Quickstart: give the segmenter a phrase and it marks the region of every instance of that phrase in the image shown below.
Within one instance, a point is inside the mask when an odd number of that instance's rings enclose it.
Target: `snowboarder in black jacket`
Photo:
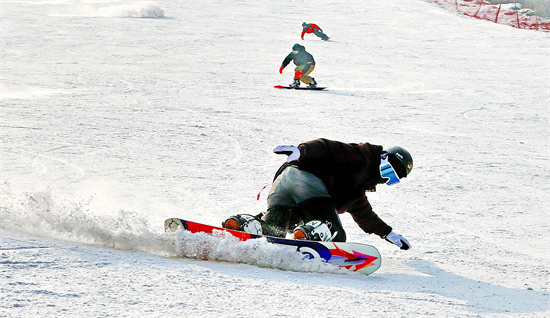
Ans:
[[[324,241],[346,242],[346,234],[339,216],[343,213],[349,213],[360,228],[367,233],[375,234],[404,250],[411,249],[411,244],[375,213],[367,197],[366,192],[373,192],[379,184],[393,185],[398,183],[409,175],[413,167],[413,160],[409,152],[401,147],[392,147],[385,149],[381,146],[368,143],[346,143],[321,138],[302,143],[297,146],[281,145],[275,147],[274,153],[288,155],[286,162],[277,170],[267,201],[267,212],[257,216],[247,215],[237,215],[229,218],[221,225],[226,228],[270,236],[287,237],[288,233],[292,233],[291,238]]]

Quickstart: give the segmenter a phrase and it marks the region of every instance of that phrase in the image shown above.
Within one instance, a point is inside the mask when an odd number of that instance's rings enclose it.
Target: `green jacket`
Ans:
[[[296,66],[305,65],[305,68],[301,71],[306,74],[311,66],[315,65],[315,61],[312,55],[306,51],[304,46],[297,44],[293,45],[293,51],[289,54],[287,56],[282,63],[282,67],[286,67],[292,60]]]

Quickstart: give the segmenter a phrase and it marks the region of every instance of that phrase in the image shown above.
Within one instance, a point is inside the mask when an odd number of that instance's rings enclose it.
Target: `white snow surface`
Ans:
[[[549,317],[549,176],[550,35],[472,19],[423,0],[368,1],[138,1],[1,0],[1,54],[0,305],[0,317],[512,317]],[[270,180],[284,158],[271,153],[277,144],[296,144],[320,137],[343,141],[403,146],[413,154],[415,166],[410,176],[394,187],[381,186],[368,196],[377,214],[412,243],[413,249],[405,252],[373,235],[363,233],[347,213],[341,216],[350,241],[375,245],[383,255],[383,265],[372,277],[345,273],[319,263],[299,261],[296,254],[263,242],[238,242],[230,237],[163,233],[163,220],[175,216],[218,226],[230,214],[263,212],[267,189],[257,201],[256,195]],[[318,62],[312,75],[327,91],[293,91],[273,89],[273,85],[291,83],[292,66],[279,75],[278,68],[294,43],[302,43]],[[332,39],[326,43],[311,35],[299,39],[303,21],[317,23]]]

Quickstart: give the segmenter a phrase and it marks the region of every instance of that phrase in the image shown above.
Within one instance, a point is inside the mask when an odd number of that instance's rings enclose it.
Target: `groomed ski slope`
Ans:
[[[518,29],[465,17],[424,0],[370,1],[162,1],[148,2],[1,0],[0,139],[0,317],[363,317],[547,317],[549,313],[549,126],[550,34]],[[404,252],[375,236],[362,233],[348,214],[341,216],[350,241],[376,245],[384,257],[381,269],[370,277],[341,273],[320,264],[299,262],[295,255],[264,244],[252,246],[223,237],[179,236],[163,234],[163,219],[177,216],[217,226],[229,214],[262,212],[271,178],[284,158],[270,152],[276,144],[294,144],[321,137],[343,141],[403,146],[413,154],[415,166],[409,178],[394,187],[380,186],[369,198],[379,216],[410,241],[414,249]],[[313,75],[326,92],[275,90],[274,85],[291,83],[291,66],[281,76],[277,70],[294,43],[302,43],[318,62]],[[319,24],[332,40],[326,43],[311,35],[299,40],[303,21]],[[259,201],[255,197],[266,184]]]

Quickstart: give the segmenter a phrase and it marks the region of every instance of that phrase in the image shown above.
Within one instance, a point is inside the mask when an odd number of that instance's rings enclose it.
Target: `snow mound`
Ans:
[[[79,4],[73,6],[70,8],[53,14],[53,15],[66,16],[98,17],[138,18],[161,18],[165,17],[164,10],[154,3],[148,2],[132,2],[134,3],[122,4],[96,5]]]

